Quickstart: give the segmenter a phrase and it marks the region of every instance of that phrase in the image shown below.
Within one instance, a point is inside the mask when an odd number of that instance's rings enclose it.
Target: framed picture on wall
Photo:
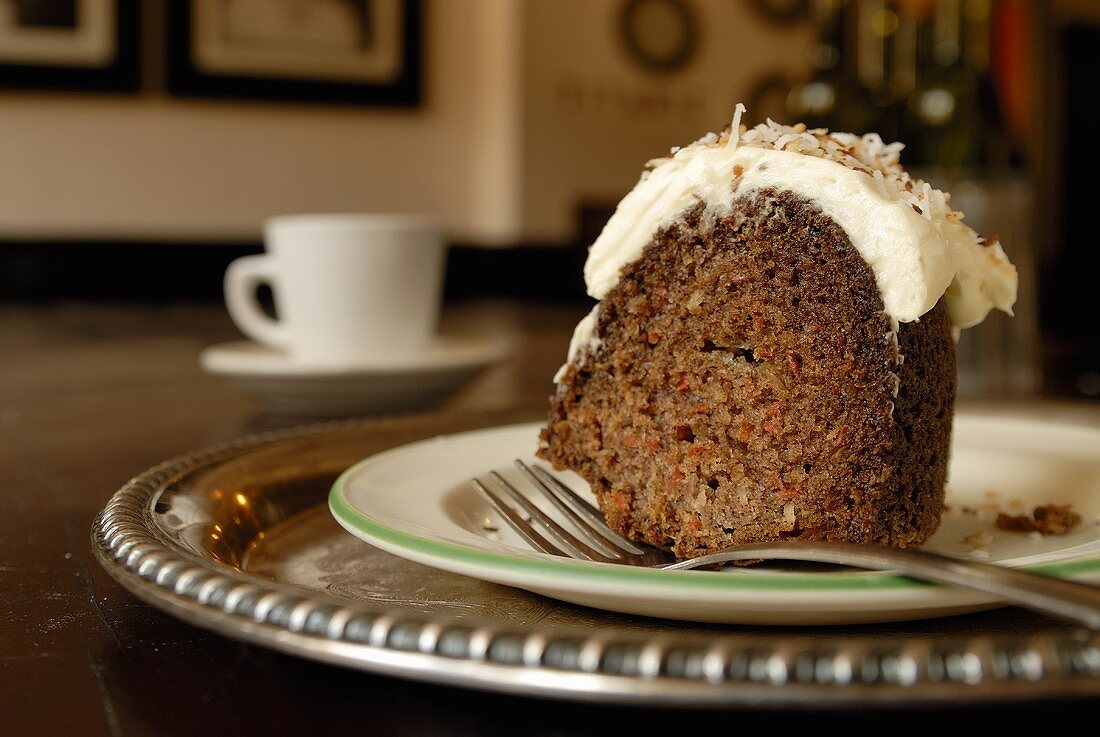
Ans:
[[[97,90],[127,92],[138,90],[140,77],[138,58],[138,0],[0,0],[0,87],[46,90]]]
[[[414,106],[419,104],[421,91],[421,0],[174,0],[170,3],[168,89],[177,95],[334,102],[382,106]]]

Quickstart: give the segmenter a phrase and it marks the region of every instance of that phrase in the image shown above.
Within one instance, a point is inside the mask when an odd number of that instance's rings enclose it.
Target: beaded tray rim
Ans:
[[[478,622],[399,611],[372,603],[349,601],[263,579],[178,547],[159,529],[152,509],[165,486],[183,475],[283,443],[289,452],[301,441],[314,442],[336,432],[383,430],[385,423],[353,420],[264,433],[182,455],[149,469],[119,489],[92,523],[92,546],[97,559],[118,583],[142,600],[192,624],[238,639],[302,657],[410,679],[519,694],[611,703],[706,707],[793,706],[823,708],[990,702],[1100,695],[1100,634],[1064,629],[1021,635],[988,634],[915,636],[827,635],[794,631],[787,637],[748,633],[702,637],[687,630],[648,637],[608,635],[590,627],[571,631],[517,622]],[[422,421],[425,436],[432,434],[432,423]]]

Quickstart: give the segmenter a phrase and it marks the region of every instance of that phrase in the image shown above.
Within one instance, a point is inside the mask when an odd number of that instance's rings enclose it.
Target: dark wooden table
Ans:
[[[258,413],[258,403],[199,371],[196,358],[203,345],[239,337],[218,305],[150,306],[61,304],[0,306],[0,735],[344,734],[603,734],[673,730],[701,733],[747,727],[761,718],[769,729],[789,729],[808,714],[739,714],[614,708],[527,699],[425,685],[331,667],[244,645],[184,624],[134,599],[105,575],[90,554],[89,531],[94,514],[129,477],[166,458],[233,437],[290,423]],[[584,307],[465,304],[449,312],[444,330],[492,330],[514,335],[518,348],[515,360],[488,373],[446,404],[447,412],[468,412],[504,406],[541,406],[550,387],[548,379],[562,359],[571,329]],[[883,724],[883,713],[844,714],[845,725]],[[1091,408],[1038,405],[1041,411],[1098,416]],[[1001,712],[1044,719],[1043,709],[1023,705]],[[938,716],[955,721],[970,712],[949,711]],[[1042,627],[1042,619],[1023,619],[1024,627]],[[1077,703],[1058,708],[1077,710],[1089,706]]]

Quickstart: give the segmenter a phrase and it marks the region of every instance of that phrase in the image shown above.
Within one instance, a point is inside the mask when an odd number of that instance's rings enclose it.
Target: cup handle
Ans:
[[[256,296],[257,287],[265,282],[276,289],[277,269],[273,260],[265,255],[244,256],[230,263],[224,281],[224,293],[229,314],[238,327],[247,335],[255,340],[276,348],[285,348],[290,346],[290,335],[287,325],[267,315],[260,306]]]

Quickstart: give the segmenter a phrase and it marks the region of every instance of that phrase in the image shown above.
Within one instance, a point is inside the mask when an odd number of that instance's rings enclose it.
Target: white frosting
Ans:
[[[955,329],[979,324],[993,307],[1010,314],[1016,297],[1017,275],[998,242],[987,242],[961,222],[962,214],[950,210],[950,196],[912,178],[897,164],[901,144],[884,144],[876,134],[862,136],[778,125],[771,121],[741,132],[738,121],[744,106],[738,105],[731,134],[711,134],[650,164],[635,188],[624,198],[590,250],[584,273],[589,295],[602,300],[618,282],[621,268],[638,259],[655,234],[701,201],[705,205],[704,218],[719,218],[729,213],[735,200],[757,189],[772,188],[805,197],[840,226],[873,271],[886,312],[893,324],[918,320],[942,298]],[[570,347],[570,362],[593,337],[594,313],[579,324]]]
[[[575,328],[569,345],[567,362],[560,367],[553,379],[555,383],[559,383],[564,377],[570,363],[584,350],[593,350],[598,347],[600,342],[595,333],[599,305],[597,304],[590,311],[578,324]]]

